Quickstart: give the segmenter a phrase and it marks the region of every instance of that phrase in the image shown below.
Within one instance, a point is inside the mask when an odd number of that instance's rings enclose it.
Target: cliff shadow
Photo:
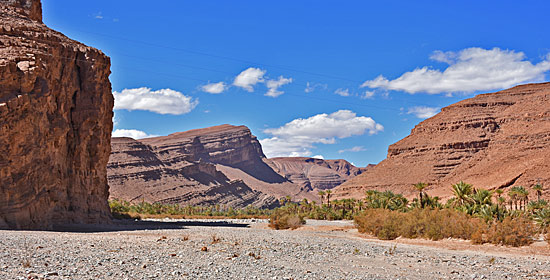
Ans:
[[[114,232],[121,231],[161,230],[172,229],[185,229],[189,227],[199,226],[206,227],[217,227],[240,228],[249,228],[251,224],[243,222],[239,223],[218,220],[212,221],[206,221],[202,220],[194,221],[152,221],[148,220],[144,221],[126,220],[118,220],[114,219],[112,224],[69,224],[55,225],[52,229],[46,230],[37,230],[41,231],[68,232],[79,233]]]
[[[231,166],[240,169],[244,172],[253,177],[261,181],[272,184],[279,183],[289,182],[287,179],[276,172],[267,164],[263,161],[259,160],[254,162],[254,164],[240,165]]]

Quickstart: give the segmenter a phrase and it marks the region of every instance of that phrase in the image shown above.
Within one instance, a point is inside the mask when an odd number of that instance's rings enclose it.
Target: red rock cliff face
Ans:
[[[262,161],[263,155],[258,142],[247,127],[241,126],[222,125],[219,126],[176,133],[167,136],[136,140],[129,138],[113,138],[111,155],[108,167],[108,177],[111,188],[111,197],[134,202],[143,201],[207,206],[217,204],[234,207],[244,207],[248,205],[259,207],[272,207],[278,205],[277,199],[248,185],[239,178],[230,178],[220,171],[219,167],[251,173],[262,180],[285,181],[282,177],[274,172]]]
[[[342,160],[323,160],[307,158],[288,158],[266,159],[262,151],[260,143],[246,126],[219,125],[218,126],[176,133],[166,136],[137,140],[129,138],[113,138],[111,155],[108,167],[108,177],[111,188],[111,197],[134,202],[145,201],[152,202],[175,203],[186,205],[212,205],[217,204],[235,207],[242,207],[250,205],[258,207],[273,207],[278,205],[277,198],[289,196],[296,200],[306,198],[310,200],[318,200],[317,190],[331,188],[358,174],[363,171]]]
[[[470,183],[475,187],[493,189],[499,188],[506,189],[515,185],[530,186],[538,182],[542,183],[546,186],[545,197],[550,186],[550,83],[517,86],[503,91],[480,95],[457,103],[442,109],[441,113],[418,124],[407,137],[389,147],[387,158],[375,167],[338,187],[336,191],[337,198],[350,196],[361,197],[366,189],[387,189],[407,194],[413,195],[412,183],[426,182],[431,185],[428,189],[428,194],[446,197],[451,195],[451,185],[461,180]]]
[[[42,21],[40,0],[0,0],[0,197],[0,228],[49,228],[56,224],[71,223],[95,223],[109,220],[110,214],[107,202],[108,192],[106,169],[110,151],[110,136],[112,129],[112,116],[113,100],[109,78],[110,59],[99,51],[74,41],[46,27]]]
[[[354,166],[345,160],[326,160],[313,158],[295,157],[281,157],[277,158],[271,158],[266,161],[275,171],[294,183],[298,184],[304,188],[315,193],[319,190],[331,189],[364,172],[368,168],[359,168]]]

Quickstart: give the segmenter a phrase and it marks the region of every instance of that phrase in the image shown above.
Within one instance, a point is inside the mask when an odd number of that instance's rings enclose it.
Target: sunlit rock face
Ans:
[[[110,213],[107,202],[108,192],[106,169],[110,151],[110,135],[112,130],[113,100],[109,78],[111,60],[100,51],[72,40],[59,33],[48,28],[42,23],[41,4],[39,0],[0,0],[0,206],[0,228],[52,228],[55,224],[76,223],[96,223],[110,221]]]
[[[410,135],[389,147],[387,158],[375,167],[341,185],[336,190],[336,197],[361,197],[367,189],[390,190],[414,196],[413,183],[425,182],[431,185],[428,189],[429,195],[438,195],[444,198],[451,195],[451,185],[462,180],[479,188],[494,189],[499,188],[506,189],[516,185],[530,186],[537,183],[547,186],[544,195],[548,198],[550,182],[550,83],[523,85],[499,92],[484,94],[459,102],[442,109],[439,114],[420,123],[412,130]]]

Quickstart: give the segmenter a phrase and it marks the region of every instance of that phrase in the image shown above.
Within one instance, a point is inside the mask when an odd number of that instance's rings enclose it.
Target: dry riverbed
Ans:
[[[359,234],[349,221],[308,221],[305,227],[292,231],[277,231],[269,229],[265,220],[197,220],[159,221],[117,224],[106,227],[66,228],[59,232],[33,231],[0,231],[0,279],[425,279],[550,279],[550,247],[542,241],[520,249],[486,245],[476,246],[460,240],[429,241],[400,239],[395,241],[381,241]]]

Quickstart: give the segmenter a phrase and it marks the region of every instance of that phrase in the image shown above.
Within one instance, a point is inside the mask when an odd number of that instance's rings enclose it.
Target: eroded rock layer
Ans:
[[[364,172],[368,168],[359,168],[354,166],[345,160],[327,160],[314,158],[298,157],[279,157],[265,160],[275,171],[294,183],[298,184],[303,188],[309,191],[315,192],[321,190],[331,189]]]
[[[281,183],[286,180],[274,172],[262,161],[263,155],[259,143],[245,126],[220,126],[172,134],[167,136],[136,140],[129,138],[112,138],[112,152],[108,166],[111,189],[111,197],[134,202],[144,201],[151,202],[174,203],[186,205],[208,205],[221,204],[234,207],[243,207],[249,205],[260,207],[273,207],[277,205],[277,199],[249,186],[239,179],[229,178],[217,169],[217,164],[251,173],[262,181]]]
[[[113,100],[109,78],[111,60],[101,52],[69,39],[63,35],[46,27],[41,21],[41,4],[39,0],[0,0],[0,228],[49,228],[56,224],[67,223],[92,223],[109,221],[110,214],[107,202],[108,192],[106,169],[110,151],[110,134],[112,130],[112,116]]]
[[[546,186],[545,194],[547,197],[550,184],[550,83],[523,85],[499,92],[484,94],[459,102],[442,109],[439,114],[418,124],[407,137],[389,147],[387,158],[375,167],[341,185],[336,190],[336,197],[362,197],[366,189],[386,189],[412,195],[414,190],[411,185],[418,182],[429,182],[428,194],[444,197],[451,196],[451,185],[461,180],[473,184],[474,187],[492,189],[500,188],[505,189],[517,185],[528,187],[536,183],[541,183]]]
[[[343,160],[328,161],[304,158],[292,158],[266,159],[258,141],[245,126],[222,125],[213,127],[176,133],[166,136],[136,140],[129,138],[112,138],[112,152],[108,168],[108,175],[112,198],[118,198],[133,202],[145,201],[150,202],[176,203],[184,205],[211,205],[218,204],[236,207],[242,207],[250,205],[258,207],[273,207],[278,205],[278,197],[290,196],[296,200],[306,198],[310,200],[318,200],[317,189],[332,188],[362,171]]]

